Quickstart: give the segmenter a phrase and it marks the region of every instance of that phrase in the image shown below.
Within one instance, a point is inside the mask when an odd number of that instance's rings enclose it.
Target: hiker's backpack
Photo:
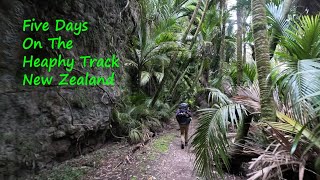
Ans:
[[[176,118],[179,124],[189,124],[191,120],[191,118],[187,112],[189,111],[185,109],[178,109],[177,113],[176,114]]]

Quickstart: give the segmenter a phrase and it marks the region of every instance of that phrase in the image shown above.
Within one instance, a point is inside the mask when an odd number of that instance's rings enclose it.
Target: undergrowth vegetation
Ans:
[[[196,155],[195,168],[199,175],[211,179],[217,176],[213,169],[223,178],[224,171],[247,175],[250,180],[278,178],[314,178],[319,175],[320,129],[320,62],[320,18],[313,6],[313,14],[301,10],[300,6],[311,8],[301,1],[276,0],[260,1],[238,0],[234,6],[227,6],[229,2],[224,0],[140,0],[140,18],[138,34],[133,40],[132,56],[125,60],[125,71],[127,75],[127,83],[113,111],[113,122],[118,127],[117,134],[128,138],[132,144],[146,140],[151,132],[161,129],[162,123],[168,121],[172,116],[177,104],[183,101],[189,103],[194,110],[198,110],[199,122],[192,144]],[[250,166],[245,170],[241,169],[243,162]],[[238,11],[236,19],[231,15],[234,10]]]

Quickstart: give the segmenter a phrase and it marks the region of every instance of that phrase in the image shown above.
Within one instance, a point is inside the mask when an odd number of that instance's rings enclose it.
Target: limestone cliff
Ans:
[[[137,10],[137,2],[124,0],[89,0],[55,0],[51,1],[33,0],[0,0],[0,7],[0,119],[0,179],[4,179],[22,176],[25,170],[34,171],[53,165],[55,162],[59,162],[93,150],[106,141],[108,137],[111,111],[114,102],[118,97],[119,87],[123,82],[123,68],[116,69],[116,78],[117,85],[113,87],[102,86],[98,87],[80,86],[64,87],[58,86],[56,81],[51,86],[42,87],[22,86],[22,74],[48,75],[49,73],[43,68],[22,68],[23,56],[28,55],[33,55],[37,57],[51,57],[61,53],[65,57],[78,59],[80,55],[89,55],[95,57],[106,57],[116,53],[121,61],[130,54],[130,37],[136,34]],[[37,21],[53,24],[56,19],[62,19],[72,22],[88,21],[90,29],[77,37],[65,31],[57,32],[51,30],[47,32],[22,32],[22,26],[23,20],[33,18]],[[55,37],[60,36],[65,39],[72,39],[74,44],[73,50],[52,50],[48,48],[27,51],[22,49],[22,41],[27,37],[43,40],[51,36]],[[79,76],[88,71],[93,75],[105,75],[111,72],[107,69],[97,68],[85,69],[78,64],[70,74]],[[66,70],[62,68],[55,68],[50,74],[58,75]]]

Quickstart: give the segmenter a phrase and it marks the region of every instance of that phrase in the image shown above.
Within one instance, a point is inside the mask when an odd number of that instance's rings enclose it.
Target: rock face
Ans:
[[[25,176],[25,172],[35,171],[49,166],[53,164],[93,150],[106,141],[108,137],[111,118],[112,102],[118,98],[120,86],[123,82],[123,68],[116,69],[115,78],[117,84],[113,87],[105,86],[96,87],[84,86],[72,86],[68,87],[58,86],[56,80],[49,86],[22,86],[23,74],[48,75],[58,75],[67,71],[62,68],[56,68],[49,74],[45,68],[23,68],[22,64],[24,55],[33,55],[37,57],[55,57],[58,53],[67,58],[74,58],[76,62],[81,55],[89,55],[93,57],[106,57],[116,54],[122,62],[124,58],[129,56],[130,38],[136,33],[137,11],[137,2],[131,0],[128,5],[126,0],[110,0],[106,1],[94,0],[55,0],[51,1],[33,0],[26,1],[20,0],[0,0],[0,110],[0,179],[7,179]],[[80,22],[87,21],[90,29],[78,36],[66,31],[55,32],[53,28],[47,32],[22,32],[23,19],[35,18],[37,22],[49,22],[54,27],[55,19],[63,19],[69,22]],[[48,48],[27,51],[22,49],[22,42],[27,36],[45,42],[46,38],[59,36],[67,40],[72,38],[74,47],[70,50],[52,50]],[[89,72],[93,75],[102,76],[110,74],[111,69],[94,68],[84,69],[79,62],[71,73],[75,76],[80,76],[82,72]],[[43,47],[50,47],[47,43]]]

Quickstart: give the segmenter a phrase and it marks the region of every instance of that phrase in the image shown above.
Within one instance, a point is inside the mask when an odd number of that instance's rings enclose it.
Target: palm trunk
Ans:
[[[250,125],[252,119],[252,115],[248,115],[250,116],[245,117],[241,123],[237,130],[237,133],[235,141],[239,144],[243,144],[245,143],[244,140],[246,138],[249,131]],[[243,48],[243,54],[241,53],[242,56],[241,57],[237,57],[238,61],[241,66],[239,68],[238,66],[238,71],[240,71],[238,75],[238,85],[240,85],[242,78],[243,68],[243,64],[245,64],[246,60],[246,45],[244,42],[244,45],[237,48]],[[245,23],[246,22],[242,21],[242,25],[243,25],[241,28],[242,32],[241,36],[244,41],[245,37]],[[235,147],[234,148],[234,152],[238,152],[242,151],[242,150],[241,146],[237,146]],[[239,76],[241,76],[240,81],[239,80]],[[242,8],[242,9],[244,13],[244,8]]]
[[[270,72],[270,67],[269,46],[267,34],[267,22],[265,8],[265,0],[252,0],[252,15],[253,31],[255,51],[255,57],[257,64],[258,73],[258,77],[260,92],[261,116],[261,121],[272,121],[276,120],[275,111],[273,108],[272,97],[270,91],[270,86],[267,81],[267,76]]]
[[[181,41],[183,42],[181,43],[185,43],[186,39],[187,36],[196,17],[196,16],[201,4],[201,0],[198,0],[196,7],[193,13],[188,26],[183,36]],[[175,80],[174,81],[174,87],[169,91],[172,92],[173,92],[177,83],[178,83],[184,74],[184,73],[181,74],[176,76]],[[183,65],[183,68],[186,71],[187,67]],[[184,67],[185,67],[186,67],[185,69]]]
[[[204,11],[202,15],[198,26],[192,40],[191,44],[189,48],[191,50],[196,40],[196,38],[199,32],[200,32],[201,26],[204,20],[209,4],[210,0],[206,0],[205,7]]]
[[[186,40],[186,38],[189,32],[194,21],[199,8],[201,4],[201,0],[198,0],[197,4],[192,16],[188,26],[184,34],[182,39],[182,43],[184,43]]]
[[[146,44],[147,34],[147,26],[146,21],[147,23],[146,16],[147,12],[146,11],[145,2],[143,1],[141,1],[140,6],[141,6],[140,23],[141,24],[140,27],[141,45],[141,49],[144,49]]]
[[[172,58],[170,62],[169,67],[166,68],[164,72],[164,75],[154,95],[151,103],[151,107],[153,107],[158,99],[160,95],[160,93],[163,88],[166,81],[170,74],[170,71],[173,66],[175,62],[176,57],[177,58],[176,56]]]
[[[182,79],[186,73],[188,69],[189,68],[186,68],[183,73],[179,76],[176,76],[176,78],[171,89],[170,88],[170,93],[169,94],[173,95],[175,92],[175,90],[178,84]]]
[[[224,18],[225,4],[225,0],[221,0],[220,3],[220,10],[221,26],[220,24],[221,30],[221,42],[219,50],[219,59],[220,57],[219,66],[219,74],[222,75],[223,71],[222,72],[223,68],[223,64],[225,61],[225,31],[226,25],[225,25],[226,23]]]
[[[291,5],[292,7],[293,0],[284,0],[283,4],[282,15],[283,18],[286,18],[290,10]]]
[[[243,71],[242,54],[242,36],[243,32],[242,23],[243,25],[242,18],[243,18],[242,8],[239,0],[237,2],[237,70],[238,74],[237,79],[237,85],[240,85],[242,80]]]
[[[243,59],[242,60],[243,64],[246,64],[246,52],[247,54],[246,47],[246,43],[244,43],[243,48]]]
[[[261,115],[260,117],[261,121],[273,121],[276,119],[275,112],[273,108],[271,93],[269,92],[270,88],[266,78],[270,71],[269,54],[269,46],[267,34],[267,25],[265,9],[265,0],[252,0],[252,17],[254,42],[255,58],[257,65],[258,73],[258,77],[260,92]],[[239,144],[244,144],[244,138],[246,137],[249,130],[252,117],[252,115],[248,115],[250,116],[244,118],[239,127],[237,132],[236,141]],[[240,166],[241,168],[241,163],[247,159],[242,159],[239,153],[243,149],[239,146],[235,146],[232,150],[230,159],[231,161],[231,169],[236,172]]]

